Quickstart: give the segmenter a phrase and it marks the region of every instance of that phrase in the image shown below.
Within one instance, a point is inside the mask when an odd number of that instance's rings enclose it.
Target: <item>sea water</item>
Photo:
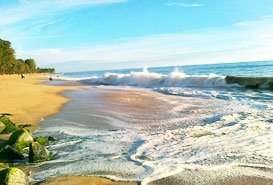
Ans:
[[[86,85],[88,89],[65,94],[71,98],[72,102],[65,106],[61,113],[44,120],[41,127],[35,134],[40,135],[51,135],[58,140],[48,148],[53,151],[56,159],[38,165],[40,170],[30,176],[33,181],[38,181],[55,176],[68,175],[89,175],[109,177],[117,180],[134,181],[141,181],[143,185],[158,179],[181,173],[185,170],[216,171],[227,168],[227,175],[250,175],[264,177],[273,179],[273,88],[273,62],[257,62],[169,67],[120,70],[64,73],[53,78],[57,79],[79,81]],[[140,114],[122,108],[119,104],[99,101],[99,95],[95,93],[110,88],[135,90],[139,88],[163,94],[154,98],[163,103],[152,105],[157,108],[151,113],[145,110]]]

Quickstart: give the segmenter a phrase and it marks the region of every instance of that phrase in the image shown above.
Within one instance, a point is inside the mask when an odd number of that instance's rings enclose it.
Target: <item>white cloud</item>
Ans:
[[[74,48],[67,50],[55,48],[42,49],[31,51],[17,51],[18,55],[22,57],[32,57],[38,60],[40,65],[46,65],[50,63],[58,64],[58,71],[66,70],[65,66],[70,65],[75,70],[91,70],[106,69],[110,67],[115,68],[142,67],[145,64],[149,66],[157,66],[180,65],[225,62],[251,61],[260,60],[273,60],[273,54],[272,50],[273,46],[273,18],[244,23],[238,23],[226,28],[197,30],[195,31],[176,34],[154,35],[145,37],[120,40],[113,44],[86,47],[84,48]]]
[[[203,5],[204,4],[193,3],[189,3],[175,2],[168,2],[167,5],[170,6],[178,6],[186,8],[191,7],[202,7]]]
[[[51,16],[52,14],[56,14],[62,11],[72,8],[84,6],[95,6],[109,4],[126,2],[126,0],[21,0],[16,4],[12,6],[1,6],[0,4],[0,26],[16,23],[17,22],[35,18],[42,17]]]
[[[77,8],[98,6],[115,4],[120,3],[124,3],[128,0],[19,0],[16,2],[14,2],[7,5],[0,4],[0,38],[8,40],[12,42],[14,47],[21,49],[21,43],[35,42],[39,39],[40,42],[43,38],[44,39],[56,38],[61,39],[68,36],[69,32],[66,31],[71,27],[74,21],[62,16],[58,16],[67,11],[77,10]],[[49,34],[45,32],[43,33],[44,30],[47,30],[51,27],[55,27],[53,31],[52,29]],[[36,41],[32,40],[36,39]]]

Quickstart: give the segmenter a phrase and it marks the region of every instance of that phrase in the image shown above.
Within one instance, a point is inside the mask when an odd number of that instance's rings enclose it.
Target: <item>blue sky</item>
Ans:
[[[18,58],[34,58],[40,66],[53,66],[59,71],[79,71],[109,69],[139,67],[146,65],[151,67],[156,66],[182,65],[212,63],[269,60],[273,60],[273,0],[267,0],[144,0],[16,0],[0,0],[0,38],[11,41]]]

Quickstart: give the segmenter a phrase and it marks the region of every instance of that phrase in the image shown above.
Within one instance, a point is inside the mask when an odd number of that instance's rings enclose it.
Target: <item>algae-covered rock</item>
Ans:
[[[30,143],[33,142],[33,138],[30,132],[24,129],[20,130],[18,130],[12,133],[12,134],[7,142],[8,145],[13,145],[11,146],[15,147],[18,152],[23,153],[23,149],[27,147],[29,147]]]
[[[21,170],[17,168],[7,168],[0,170],[0,184],[7,185],[28,185],[29,183],[28,178],[25,173]]]
[[[0,122],[0,133],[1,133],[5,130],[6,126],[4,123]]]
[[[4,115],[5,116],[1,116],[0,118],[0,122],[4,124],[5,126],[5,130],[4,128],[2,132],[0,133],[2,134],[8,134],[13,132],[17,130],[18,130],[18,126],[15,125],[8,117]]]
[[[28,185],[29,183],[27,175],[21,170],[17,168],[10,168],[6,178],[5,180],[7,185]]]
[[[52,159],[52,156],[50,152],[42,145],[35,141],[30,144],[29,153],[29,162],[33,163],[38,162],[47,161]]]
[[[2,149],[1,147],[0,154],[0,161],[9,161],[20,160],[24,159],[24,156],[13,147],[9,145],[4,146]]]
[[[49,141],[46,137],[42,136],[35,138],[34,140],[38,142],[38,143],[42,145],[47,146],[49,145]]]
[[[9,168],[9,165],[4,163],[0,163],[0,170],[7,168]]]

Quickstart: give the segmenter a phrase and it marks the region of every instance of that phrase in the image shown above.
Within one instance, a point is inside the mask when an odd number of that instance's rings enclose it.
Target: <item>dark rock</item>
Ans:
[[[52,159],[52,156],[50,152],[42,145],[35,141],[30,144],[29,153],[29,162],[33,163],[38,162],[47,161]]]
[[[2,149],[1,147],[0,154],[0,161],[9,161],[20,160],[24,159],[24,156],[13,147],[9,145],[4,146]]]
[[[56,139],[50,136],[48,136],[48,141],[56,141]]]
[[[251,85],[246,85],[245,87],[249,89],[258,89],[260,86],[258,83],[254,85],[253,84]]]
[[[22,129],[33,126],[30,124],[21,124],[17,126],[21,129]]]
[[[6,183],[6,178],[9,171],[9,168],[3,168],[1,169],[0,170],[0,183],[1,185],[5,185]]]

